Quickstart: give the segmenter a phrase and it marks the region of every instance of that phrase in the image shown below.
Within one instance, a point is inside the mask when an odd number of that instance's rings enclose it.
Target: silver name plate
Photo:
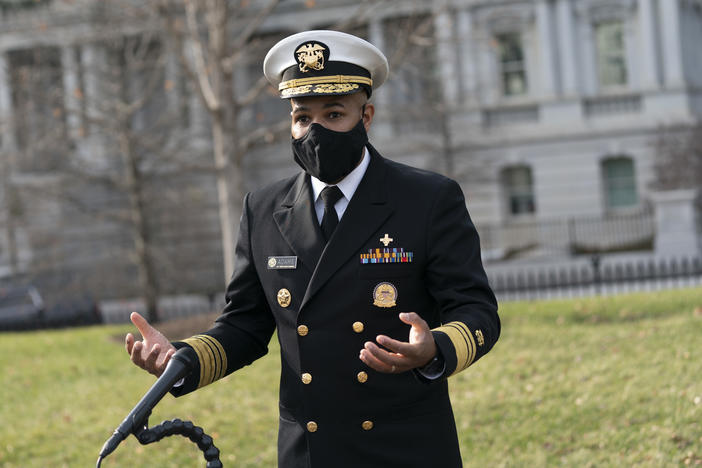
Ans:
[[[297,265],[297,256],[269,256],[268,258],[267,265],[268,269],[296,269]]]

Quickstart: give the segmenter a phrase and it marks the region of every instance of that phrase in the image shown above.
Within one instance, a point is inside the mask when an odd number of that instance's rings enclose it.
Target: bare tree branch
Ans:
[[[244,154],[254,146],[258,142],[262,140],[269,143],[275,140],[277,136],[284,134],[289,132],[290,126],[289,120],[285,119],[272,126],[258,128],[253,131],[248,133],[246,137],[242,137],[240,144],[240,154]]]
[[[190,49],[192,53],[195,66],[194,70],[190,69],[196,77],[200,89],[205,103],[210,111],[215,112],[219,110],[220,104],[215,94],[214,90],[207,74],[208,66],[205,59],[197,21],[197,8],[193,0],[184,0],[185,8]]]
[[[263,90],[264,90],[269,86],[269,82],[265,76],[261,76],[257,81],[247,92],[241,99],[237,101],[237,105],[241,107],[245,107],[249,106],[255,102],[258,98]]]
[[[247,22],[247,25],[244,29],[238,36],[234,43],[232,44],[230,54],[222,59],[222,67],[225,69],[232,69],[241,56],[242,51],[246,49],[245,46],[251,39],[265,20],[279,4],[281,0],[272,0],[262,9],[261,9],[253,19]]]

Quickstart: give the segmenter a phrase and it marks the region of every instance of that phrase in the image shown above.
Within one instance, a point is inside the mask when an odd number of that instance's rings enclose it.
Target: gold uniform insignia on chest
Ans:
[[[277,298],[278,302],[281,307],[285,308],[289,306],[291,302],[291,295],[289,291],[285,288],[281,288],[278,292],[277,294]]]
[[[398,297],[397,289],[394,285],[388,282],[382,282],[375,286],[373,293],[373,305],[384,308],[394,307],[396,305],[397,295]]]

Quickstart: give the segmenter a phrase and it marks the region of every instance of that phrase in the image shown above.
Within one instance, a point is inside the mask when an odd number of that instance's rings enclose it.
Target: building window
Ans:
[[[502,91],[505,96],[515,96],[527,94],[527,84],[526,67],[522,39],[520,33],[508,33],[499,35],[496,38],[497,43],[501,77]]]
[[[535,212],[535,204],[532,171],[530,167],[524,166],[508,167],[502,171],[502,183],[506,199],[507,208],[510,215],[516,216],[521,215],[530,214]]]
[[[634,162],[630,157],[614,157],[605,159],[602,163],[602,168],[605,202],[607,209],[614,209],[634,206],[638,204],[638,196],[636,186]]]
[[[597,62],[599,83],[603,88],[621,86],[626,85],[628,78],[626,60],[624,34],[624,26],[622,21],[614,21],[597,24],[595,28]]]

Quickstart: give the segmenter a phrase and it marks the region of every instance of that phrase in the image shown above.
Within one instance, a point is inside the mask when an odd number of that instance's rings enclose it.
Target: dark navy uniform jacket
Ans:
[[[480,259],[479,241],[459,185],[451,179],[384,159],[369,145],[372,161],[329,242],[325,246],[315,212],[309,176],[303,173],[246,195],[236,250],[235,270],[226,292],[227,305],[211,330],[174,345],[193,347],[199,356],[199,366],[174,393],[185,394],[225,376],[263,356],[276,328],[281,351],[280,412],[278,449],[279,467],[459,467],[461,461],[446,377],[467,368],[491,349],[501,332],[496,304]],[[399,320],[398,312],[415,312],[428,322],[445,363],[444,374],[431,382],[412,371],[396,374],[378,373],[358,359],[363,345],[381,333],[406,342],[410,327]],[[387,246],[380,239],[393,239]]]

